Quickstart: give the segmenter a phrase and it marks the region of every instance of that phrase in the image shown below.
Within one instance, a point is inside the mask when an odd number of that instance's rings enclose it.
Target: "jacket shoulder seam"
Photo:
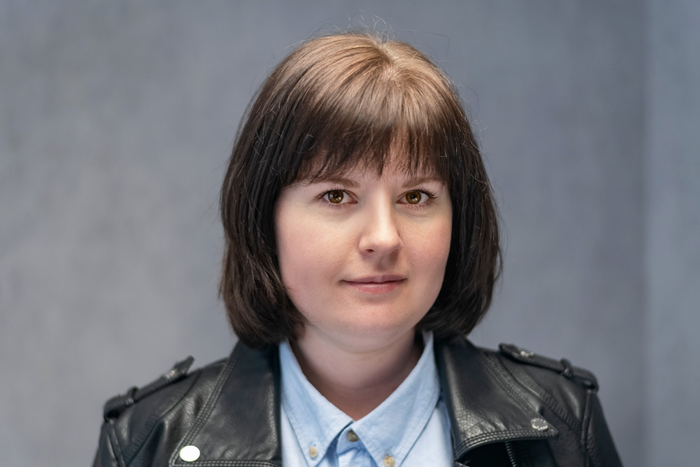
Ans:
[[[120,467],[126,467],[126,463],[124,457],[122,449],[115,431],[113,423],[109,422],[107,429],[108,435],[108,439],[115,457],[115,459]]]
[[[582,422],[582,427],[581,442],[589,461],[588,465],[595,466],[601,465],[600,453],[595,444],[589,437],[589,429],[592,418],[591,403],[591,398],[594,392],[590,390],[586,392],[584,415]]]

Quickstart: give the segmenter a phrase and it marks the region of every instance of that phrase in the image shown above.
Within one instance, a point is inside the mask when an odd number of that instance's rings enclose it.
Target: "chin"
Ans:
[[[422,316],[412,319],[407,319],[407,316],[392,316],[388,314],[381,317],[373,315],[361,317],[352,321],[343,323],[339,326],[340,330],[339,335],[345,335],[352,336],[360,340],[369,339],[391,339],[397,337],[414,328]]]

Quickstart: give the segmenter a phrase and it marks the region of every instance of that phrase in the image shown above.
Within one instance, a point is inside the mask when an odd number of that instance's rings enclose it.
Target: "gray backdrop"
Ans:
[[[694,0],[600,1],[284,1],[126,1],[88,0],[34,1],[0,0],[0,464],[16,466],[74,466],[91,464],[98,435],[103,400],[136,384],[145,384],[188,353],[201,365],[227,354],[234,342],[216,294],[223,235],[217,217],[217,194],[236,127],[250,97],[271,67],[289,51],[289,46],[313,34],[360,25],[390,30],[435,58],[450,73],[470,111],[496,191],[502,215],[506,270],[490,314],[471,336],[479,344],[492,347],[505,340],[594,370],[601,382],[601,398],[619,450],[627,466],[694,466],[692,449],[700,436],[698,305],[700,301],[700,53],[700,3]]]

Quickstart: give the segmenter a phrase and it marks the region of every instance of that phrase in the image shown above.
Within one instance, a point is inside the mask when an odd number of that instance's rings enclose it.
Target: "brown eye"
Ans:
[[[342,190],[332,190],[327,193],[328,201],[335,204],[338,204],[342,202],[344,198],[344,194]]]
[[[416,204],[420,203],[422,195],[423,194],[419,191],[409,191],[405,196],[406,201],[410,204]]]

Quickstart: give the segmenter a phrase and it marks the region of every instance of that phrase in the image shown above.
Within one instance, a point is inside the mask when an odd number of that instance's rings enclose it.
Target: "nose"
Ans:
[[[402,249],[402,241],[400,236],[395,214],[390,206],[386,206],[382,204],[368,209],[359,244],[360,253],[376,256],[383,256]]]

